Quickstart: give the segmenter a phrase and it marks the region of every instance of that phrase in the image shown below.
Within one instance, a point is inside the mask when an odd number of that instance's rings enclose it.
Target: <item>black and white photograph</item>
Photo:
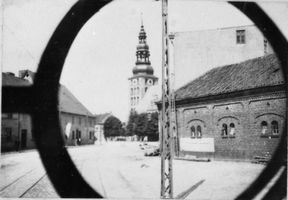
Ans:
[[[287,112],[288,29],[288,0],[231,1],[214,0],[1,0],[0,31],[1,91],[0,199],[17,198],[74,198],[137,199],[254,200],[287,200]]]

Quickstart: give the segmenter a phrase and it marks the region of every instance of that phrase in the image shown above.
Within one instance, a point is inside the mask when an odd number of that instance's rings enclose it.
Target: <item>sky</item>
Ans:
[[[143,20],[151,55],[150,59],[154,70],[154,75],[161,78],[161,1],[143,0],[116,0],[103,8],[88,21],[83,27],[74,41],[65,62],[61,78],[61,82],[94,114],[109,112],[123,121],[127,121],[129,110],[129,89],[128,78],[132,76],[132,69],[135,65],[136,59],[135,55],[141,23],[141,15]],[[61,19],[77,0],[4,0],[1,16],[3,20],[2,36],[2,71],[18,73],[20,69],[28,69],[36,71],[42,53],[48,41]],[[196,1],[180,0],[170,0],[169,5],[169,32],[181,32],[197,30],[201,30],[253,24],[249,19],[236,9],[225,2]],[[262,7],[267,10],[273,10],[272,15],[281,18],[288,9],[287,3],[279,4],[263,3]],[[191,80],[202,74],[195,69],[191,75]],[[284,27],[288,27],[287,19],[277,22]],[[283,29],[287,36],[288,29]]]

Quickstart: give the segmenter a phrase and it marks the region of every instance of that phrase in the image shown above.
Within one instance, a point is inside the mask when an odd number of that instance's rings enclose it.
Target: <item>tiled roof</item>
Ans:
[[[111,116],[113,115],[110,113],[102,113],[104,114],[95,115],[96,119],[96,124],[104,124],[107,119]]]
[[[94,117],[92,113],[75,97],[64,85],[60,85],[59,96],[59,103],[60,101],[59,109],[62,113],[63,112],[80,115],[85,115],[92,116]],[[2,73],[2,85],[5,86],[30,86],[31,84],[28,80],[22,79],[11,74],[7,73]]]
[[[59,95],[59,100],[60,104],[59,109],[61,112],[71,113],[73,114],[84,115],[93,116],[93,115],[78,99],[63,85],[60,86]]]
[[[2,73],[2,86],[30,86],[31,84],[28,80],[22,79],[18,77],[15,77],[15,75],[11,73]]]
[[[273,53],[269,55],[249,60],[236,64],[229,65],[215,68],[209,71],[203,75],[180,88],[176,92],[176,100],[180,100],[190,98],[195,98],[221,94],[227,93],[268,86],[272,86],[279,85],[284,83],[284,79],[280,64],[277,58]]]

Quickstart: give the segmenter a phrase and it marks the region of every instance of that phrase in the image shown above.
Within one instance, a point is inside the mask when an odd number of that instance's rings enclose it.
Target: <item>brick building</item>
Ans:
[[[278,143],[286,118],[286,93],[284,80],[280,65],[275,55],[271,54],[266,56],[252,59],[236,64],[228,65],[212,69],[203,75],[180,88],[176,92],[176,101],[178,134],[181,152],[201,156],[224,159],[252,159],[256,156],[261,156],[272,153]]]
[[[63,138],[66,142],[67,145],[92,144],[94,143],[94,134],[95,118],[88,109],[83,106],[79,100],[64,86],[60,84],[59,97],[59,112],[63,134]],[[2,113],[1,136],[1,151],[5,151],[29,149],[35,148],[34,141],[32,135],[31,118],[28,114],[16,113]],[[30,86],[33,82],[34,73],[28,70],[20,70],[19,73],[19,77],[17,77],[12,73],[2,73],[2,86],[18,86],[25,87]]]

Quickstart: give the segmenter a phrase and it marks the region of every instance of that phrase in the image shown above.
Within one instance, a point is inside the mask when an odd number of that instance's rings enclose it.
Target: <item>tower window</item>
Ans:
[[[236,30],[236,43],[239,44],[245,44],[245,30]]]

